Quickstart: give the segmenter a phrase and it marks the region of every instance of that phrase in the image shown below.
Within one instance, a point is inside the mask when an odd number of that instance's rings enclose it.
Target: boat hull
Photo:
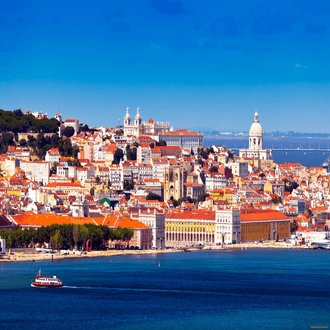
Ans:
[[[31,287],[61,287],[64,285],[61,283],[57,284],[47,283],[41,283],[31,282]]]

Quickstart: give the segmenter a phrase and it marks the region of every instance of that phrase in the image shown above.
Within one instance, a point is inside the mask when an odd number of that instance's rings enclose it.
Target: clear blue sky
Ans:
[[[17,109],[47,112],[52,117],[61,105],[61,112],[64,118],[77,118],[90,126],[112,126],[123,120],[128,105],[134,117],[138,105],[144,120],[170,121],[175,128],[207,128],[219,130],[248,131],[253,119],[254,110],[258,109],[260,122],[265,131],[329,132],[330,113],[329,72],[329,60],[330,56],[329,31],[330,1],[190,1],[186,0],[68,1],[6,1],[2,3],[0,13],[0,108],[7,110]]]

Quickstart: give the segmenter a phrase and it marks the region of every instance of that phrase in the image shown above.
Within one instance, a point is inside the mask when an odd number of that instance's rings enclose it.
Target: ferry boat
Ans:
[[[42,277],[41,274],[41,270],[39,270],[39,271],[34,282],[32,280],[31,285],[33,287],[61,287],[63,286],[62,281],[55,276],[51,277]]]

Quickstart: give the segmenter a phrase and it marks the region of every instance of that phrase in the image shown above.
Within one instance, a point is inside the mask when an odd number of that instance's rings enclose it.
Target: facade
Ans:
[[[151,161],[151,151],[150,147],[146,147],[140,146],[137,149],[137,162],[140,163],[144,163],[144,164],[152,162]]]
[[[263,240],[273,240],[282,239],[290,237],[290,219],[282,213],[278,211],[270,210],[251,210],[253,211],[242,210],[241,219],[241,241],[243,242]]]
[[[50,163],[50,167],[53,167],[55,163],[59,163],[59,149],[55,148],[51,148],[53,149],[48,150],[45,157],[45,161],[46,161]]]
[[[152,210],[148,209],[143,210],[139,209],[137,213],[132,212],[131,217],[133,219],[139,220],[141,222],[152,229],[152,248],[157,249],[165,249],[165,211],[158,211],[155,209]]]
[[[161,132],[167,132],[173,130],[173,127],[171,127],[169,122],[154,122],[152,118],[151,117],[148,121],[143,123],[143,134],[153,134]]]
[[[230,166],[232,170],[232,175],[237,176],[241,178],[245,178],[248,177],[249,173],[248,166],[250,165],[246,162],[234,162],[236,163],[231,163],[227,165]]]
[[[147,135],[154,135],[163,132],[168,132],[174,129],[170,125],[170,123],[164,123],[154,122],[151,118],[146,122],[142,122],[142,117],[141,117],[139,108],[137,108],[137,113],[133,123],[129,112],[129,108],[126,109],[126,114],[124,118],[124,136],[132,135],[138,138],[142,135],[146,134]]]
[[[164,174],[165,178],[164,183],[164,200],[166,201],[172,199],[174,199],[178,200],[183,197],[183,168],[179,165],[171,165],[170,167],[166,168],[165,169]]]
[[[140,137],[142,129],[142,117],[141,117],[139,108],[137,108],[137,114],[135,117],[134,123],[132,123],[131,117],[129,113],[129,109],[127,106],[126,114],[124,118],[124,136],[132,135],[136,137]]]
[[[188,183],[184,183],[184,196],[186,197],[190,197],[193,199],[197,200],[198,196],[203,193],[204,193],[204,187],[202,184],[196,183],[190,183],[186,182]]]
[[[215,211],[205,211],[203,210],[195,211],[173,212],[166,215],[165,223],[166,241],[166,246],[177,246],[181,247],[195,245],[213,245],[222,244],[239,243],[241,238],[241,215],[240,210],[231,208],[219,209]]]
[[[220,189],[225,188],[227,184],[227,180],[225,176],[219,173],[214,173],[209,172],[205,173],[205,188],[206,192],[207,192]]]
[[[44,184],[48,184],[49,182],[50,167],[50,163],[49,162],[41,161],[34,161],[32,162],[22,161],[20,165],[21,169],[25,172],[26,178],[36,182],[41,182]]]
[[[272,160],[273,156],[272,150],[270,149],[263,149],[263,131],[258,119],[258,114],[259,113],[255,112],[254,117],[254,121],[252,125],[251,126],[249,133],[249,149],[240,149],[239,152],[239,156],[242,158],[256,158],[262,160]]]
[[[161,141],[165,141],[168,147],[169,146],[177,146],[183,149],[193,150],[194,153],[196,153],[198,148],[202,148],[204,147],[203,140],[203,135],[197,132],[191,132],[187,129],[181,129],[176,131],[164,132],[158,133],[155,137],[156,140]]]
[[[70,127],[74,128],[74,135],[77,135],[79,132],[79,123],[78,119],[66,119],[64,122],[64,127]]]

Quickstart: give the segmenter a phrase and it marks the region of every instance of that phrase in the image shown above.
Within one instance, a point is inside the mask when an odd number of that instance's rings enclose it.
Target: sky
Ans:
[[[264,131],[329,132],[330,112],[329,74],[330,56],[329,31],[330,1],[250,1],[209,1],[174,0],[80,1],[19,1],[2,3],[0,13],[0,108],[7,110],[17,109],[46,112],[52,118],[60,109],[63,119],[76,118],[90,126],[103,126],[112,127],[122,123],[128,106],[133,119],[139,106],[143,120],[169,121],[174,128],[186,128],[200,130],[249,131],[255,110],[259,112],[259,119]]]

